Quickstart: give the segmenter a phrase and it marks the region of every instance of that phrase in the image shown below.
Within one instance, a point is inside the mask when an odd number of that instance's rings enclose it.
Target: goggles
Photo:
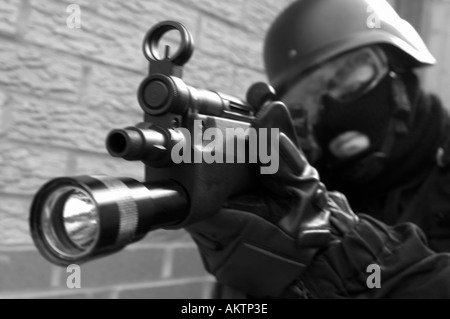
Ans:
[[[290,109],[295,123],[298,119],[300,115],[308,114],[307,122],[314,126],[318,121],[318,117],[323,106],[323,98],[327,96],[343,104],[350,103],[362,97],[377,85],[389,72],[388,61],[384,52],[380,47],[374,46],[357,49],[328,61],[314,69],[314,70],[303,76],[280,98]]]

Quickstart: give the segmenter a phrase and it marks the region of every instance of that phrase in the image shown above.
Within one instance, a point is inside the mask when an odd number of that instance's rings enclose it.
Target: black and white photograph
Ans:
[[[450,299],[450,70],[447,56],[450,51],[450,0],[7,0],[0,0],[0,299],[121,299],[170,300],[174,303],[150,303],[149,307],[177,317],[279,316],[290,310],[279,300],[326,299]]]

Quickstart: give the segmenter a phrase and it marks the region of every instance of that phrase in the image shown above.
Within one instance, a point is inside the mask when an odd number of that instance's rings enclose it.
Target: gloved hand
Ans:
[[[337,193],[330,193],[320,181],[317,171],[308,163],[302,152],[298,150],[291,138],[283,132],[276,137],[279,143],[279,169],[274,175],[258,175],[257,185],[261,186],[258,193],[229,200],[219,212],[211,217],[186,228],[197,244],[206,269],[221,283],[244,292],[255,297],[276,297],[294,282],[319,252],[340,239],[356,225],[358,218],[350,209],[344,196]],[[254,124],[255,129],[278,127],[282,121],[284,128],[287,121],[291,124],[289,112],[283,103],[267,103],[260,111]],[[290,134],[294,129],[287,129],[286,133]]]

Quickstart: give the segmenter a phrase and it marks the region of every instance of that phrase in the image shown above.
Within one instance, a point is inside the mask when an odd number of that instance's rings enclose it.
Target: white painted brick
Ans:
[[[89,109],[96,109],[105,112],[114,112],[118,111],[136,114],[144,114],[139,105],[137,98],[137,92],[140,84],[144,79],[146,75],[137,75],[136,73],[124,71],[116,68],[96,65],[92,67],[86,92],[83,97],[84,104],[88,105]]]
[[[427,19],[430,25],[428,30],[432,33],[439,32],[445,33],[443,34],[448,34],[447,24],[450,7],[450,1],[431,1],[429,5],[430,7],[430,15]]]
[[[428,34],[423,37],[430,50],[437,60],[437,65],[424,69],[424,85],[427,90],[438,95],[442,100],[445,106],[450,109],[450,105],[446,103],[450,98],[450,93],[448,89],[448,85],[450,82],[450,68],[448,65],[448,55],[450,52],[450,31],[447,26],[447,22],[450,17],[450,1],[431,1],[428,5],[430,6],[429,11],[429,15],[426,20],[428,23]]]
[[[7,96],[4,92],[0,91],[0,136],[1,138],[2,134],[6,129],[7,124],[6,121],[5,115],[4,115],[6,107],[7,101]]]
[[[181,0],[181,2],[186,3],[186,5],[194,6],[203,11],[208,12],[213,15],[237,24],[245,24],[245,20],[243,20],[243,5],[248,0],[224,0],[220,1],[214,0],[194,0],[196,1],[188,0]]]
[[[81,65],[77,62],[60,55],[47,53],[32,46],[23,46],[13,43],[4,41],[0,47],[0,85],[6,88],[26,93],[71,101],[77,101],[81,83],[82,71]]]
[[[192,6],[183,6],[178,4],[174,4],[173,1],[163,0],[154,0],[150,1],[132,0],[125,1],[121,0],[109,0],[101,2],[98,10],[100,14],[105,16],[124,25],[133,25],[138,29],[143,39],[146,32],[157,23],[166,20],[175,20],[185,25],[191,33],[195,33],[197,22],[199,18],[199,14],[197,10],[190,8]]]
[[[66,3],[47,2],[35,0],[31,0],[31,10],[29,20],[28,27],[25,33],[25,40],[44,46],[101,61],[108,64],[117,65],[131,69],[140,70],[145,63],[145,59],[142,54],[141,49],[141,45],[144,34],[135,27],[127,24],[121,23],[102,17],[87,10],[82,11],[81,20],[81,28],[77,29],[71,29],[67,27],[66,20],[70,15],[66,12]]]
[[[246,27],[251,30],[262,38],[264,38],[267,31],[270,25],[274,20],[278,14],[288,6],[294,0],[284,0],[280,1],[266,0],[245,0],[244,15],[243,19],[246,21]]]
[[[10,102],[14,107],[12,116],[13,120],[8,136],[13,139],[74,149],[89,151],[106,154],[105,143],[106,137],[110,130],[117,128],[125,127],[140,121],[139,116],[116,112],[110,112],[104,108],[100,107],[96,108],[86,108],[80,105],[72,104],[66,104],[50,101],[39,100],[14,97]]]
[[[1,203],[0,208],[0,244],[7,245],[27,245],[32,243],[28,223],[29,209],[31,204],[30,200],[12,198],[0,196]]]
[[[81,12],[83,12],[83,9],[87,8],[93,10],[91,9],[95,9],[98,3],[102,1],[83,0],[58,0],[64,2],[65,2],[67,6],[71,5],[72,4],[76,4],[80,6]]]
[[[21,3],[21,0],[2,0],[0,3],[0,33],[10,34],[14,34],[17,30],[17,25],[19,14],[20,7]]]
[[[31,146],[28,146],[2,142],[0,145],[0,192],[14,194],[24,194],[29,195],[34,194],[37,189],[44,183],[51,178],[66,174],[67,158],[67,153],[61,150],[53,150]]]
[[[263,44],[261,40],[254,35],[239,28],[231,27],[228,25],[208,17],[205,17],[202,21],[199,43],[199,47],[203,50],[209,53],[220,57],[224,59],[224,63],[227,61],[232,61],[241,65],[257,69],[263,69],[262,56],[262,48]]]
[[[197,87],[202,89],[206,89],[231,94],[234,80],[233,77],[233,64],[218,57],[207,54],[200,50],[196,50],[191,60],[186,64],[184,74],[184,80],[188,85]]]

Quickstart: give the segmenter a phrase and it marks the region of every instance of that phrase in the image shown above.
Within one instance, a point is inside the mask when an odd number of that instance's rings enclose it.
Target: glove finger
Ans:
[[[285,134],[292,140],[297,144],[297,137],[296,133],[290,113],[286,105],[280,102],[273,102],[265,105],[261,109],[257,114],[252,126],[257,129],[265,128],[270,129],[274,128],[278,129]]]
[[[297,138],[290,113],[286,106],[280,102],[267,103],[260,111],[259,111],[253,124],[253,126],[257,129],[259,146],[264,145],[271,150],[271,160],[279,162],[274,166],[278,169],[272,170],[267,175],[261,170],[262,175],[266,175],[261,179],[264,181],[272,181],[268,185],[270,189],[280,193],[280,186],[291,185],[297,181],[300,176],[304,177],[309,176],[318,179],[318,175],[315,169],[310,166],[302,150],[298,148]],[[279,129],[278,133],[271,131],[269,135],[260,129]]]
[[[279,167],[275,174],[261,176],[260,180],[263,185],[268,191],[268,193],[284,198],[288,198],[298,194],[293,192],[293,190],[309,189],[317,184],[319,180],[319,176],[315,168],[310,165],[302,151],[298,149],[294,143],[283,132],[278,137],[278,151]]]

